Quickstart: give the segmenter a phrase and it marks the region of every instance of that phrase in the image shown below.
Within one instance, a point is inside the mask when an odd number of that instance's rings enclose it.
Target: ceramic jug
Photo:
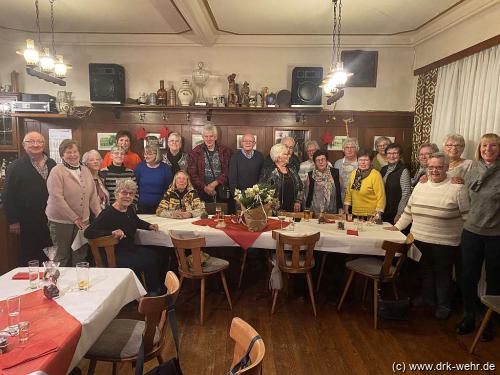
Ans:
[[[178,93],[178,97],[181,104],[181,106],[189,106],[194,98],[194,94],[192,88],[191,90],[190,82],[187,80],[183,80],[182,83],[181,88],[179,88]]]

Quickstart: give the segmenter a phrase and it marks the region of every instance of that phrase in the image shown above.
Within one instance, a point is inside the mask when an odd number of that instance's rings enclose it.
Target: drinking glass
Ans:
[[[222,217],[222,207],[218,205],[217,204],[215,211],[215,220],[217,221],[221,219]]]
[[[22,344],[24,344],[28,342],[29,338],[29,322],[27,321],[22,321],[21,323],[20,321],[18,325],[19,329],[19,342]]]
[[[309,208],[305,208],[304,211],[304,221],[308,222],[310,219],[310,210]]]
[[[294,231],[295,227],[295,222],[293,217],[289,217],[291,218],[288,218],[288,222],[289,224],[286,229],[289,231]]]
[[[11,335],[17,335],[19,332],[19,328],[18,323],[19,325],[20,305],[20,296],[12,296],[7,298],[7,302],[8,324],[8,329]]]
[[[36,289],[38,287],[39,275],[39,261],[37,260],[32,260],[28,262],[29,283],[29,287],[32,289]]]
[[[77,280],[77,282],[79,290],[82,290],[87,291],[89,287],[89,262],[80,262],[76,264]]]
[[[280,222],[280,229],[283,229],[283,223],[286,218],[286,216],[279,212],[278,214],[278,218]]]

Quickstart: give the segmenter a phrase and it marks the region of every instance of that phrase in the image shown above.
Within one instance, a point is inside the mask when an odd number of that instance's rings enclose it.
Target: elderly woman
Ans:
[[[465,140],[461,135],[457,134],[450,134],[446,136],[443,146],[443,152],[448,156],[450,160],[450,164],[448,174],[451,177],[457,177],[463,179],[471,167],[472,163],[472,160],[460,158],[463,152],[465,147]]]
[[[143,214],[155,214],[157,208],[165,191],[172,182],[172,173],[171,168],[161,161],[160,151],[158,145],[147,145],[144,149],[144,161],[138,164],[135,170],[135,173],[139,189],[138,209],[138,213]]]
[[[388,164],[386,155],[385,151],[387,146],[393,142],[388,138],[384,136],[379,136],[375,141],[375,147],[377,152],[373,162],[373,168],[374,168],[379,171],[386,165]]]
[[[423,283],[421,296],[414,300],[413,304],[418,307],[437,305],[434,316],[438,319],[447,319],[451,312],[452,290],[452,274],[454,261],[460,250],[461,234],[466,215],[469,210],[469,203],[466,190],[463,185],[453,184],[447,174],[449,159],[444,153],[433,153],[428,160],[428,170],[429,182],[424,184],[418,184],[413,191],[401,217],[396,223],[394,229],[403,230],[412,222],[411,231],[415,239],[415,244],[422,253],[420,263]]]
[[[416,186],[420,180],[421,176],[427,176],[427,166],[430,155],[439,152],[437,145],[433,143],[423,143],[419,148],[418,152],[419,168],[415,174],[413,178],[411,178],[411,183],[412,187]]]
[[[169,134],[167,145],[167,152],[163,156],[163,162],[171,168],[173,176],[180,170],[187,171],[188,165],[188,154],[182,151],[182,139],[179,133],[173,132]]]
[[[230,198],[227,194],[229,190],[228,184],[229,166],[231,155],[231,151],[227,146],[217,143],[217,128],[213,125],[205,125],[202,131],[203,143],[195,147],[189,155],[188,162],[188,171],[194,187],[203,201],[208,202],[219,201],[228,202]]]
[[[346,196],[344,202],[345,208],[345,212],[349,212],[350,206],[354,215],[361,217],[368,217],[372,216],[380,218],[385,208],[386,200],[383,181],[379,172],[372,167],[372,152],[366,149],[360,149],[357,154],[358,168],[352,172],[347,184]]]
[[[123,163],[125,167],[134,170],[137,164],[141,162],[139,155],[130,150],[131,143],[132,137],[130,132],[126,130],[121,130],[116,133],[115,137],[116,141],[116,145],[122,147],[124,151],[124,158]],[[112,165],[112,150],[106,154],[102,163],[101,164],[101,168],[105,168]]]
[[[477,288],[484,260],[486,275],[486,295],[500,295],[500,253],[499,249],[500,237],[500,164],[499,158],[500,138],[497,134],[490,133],[482,136],[476,154],[479,161],[475,161],[465,179],[465,184],[470,200],[470,209],[462,235],[462,252],[463,274],[462,272],[464,317],[457,327],[457,334],[466,334],[472,332],[475,327],[475,313],[479,305]],[[482,335],[482,341],[490,341],[493,336],[491,321]]]
[[[313,212],[317,212],[337,213],[338,209],[342,208],[340,180],[339,179],[339,171],[329,165],[327,152],[322,150],[316,150],[312,158],[315,166],[313,170],[308,173],[305,185],[305,190],[304,207],[309,208]]]
[[[108,167],[102,168],[99,172],[99,176],[103,181],[104,184],[110,195],[110,203],[114,203],[115,197],[115,192],[116,186],[118,181],[122,179],[131,179],[136,181],[136,177],[134,171],[124,166],[125,150],[120,146],[113,146],[110,152],[111,158],[111,163]],[[134,200],[134,205],[137,203],[138,197],[137,194]]]
[[[400,145],[393,143],[386,147],[386,153],[388,164],[382,168],[381,173],[385,185],[386,205],[383,217],[384,221],[394,224],[399,218],[401,216],[411,194],[411,180],[409,171],[404,165],[401,160],[402,149]]]
[[[88,224],[91,210],[95,217],[102,211],[92,174],[88,168],[80,164],[80,154],[75,141],[68,139],[64,139],[59,146],[59,153],[63,162],[52,169],[47,180],[47,187],[49,194],[46,210],[50,234],[54,245],[58,247],[54,260],[59,262],[62,267],[73,266],[87,257],[87,244],[73,252],[71,246],[79,230],[84,229]]]
[[[315,164],[313,160],[313,156],[316,151],[319,150],[319,146],[317,142],[313,140],[308,140],[310,141],[305,142],[305,150],[307,154],[308,159],[300,164],[299,171],[299,176],[303,184],[306,182],[307,177],[308,173],[315,169]]]
[[[280,143],[273,146],[270,151],[270,156],[274,164],[269,167],[264,168],[259,179],[261,183],[269,184],[274,186],[276,190],[275,195],[278,199],[280,206],[280,210],[287,211],[300,211],[303,198],[303,186],[298,174],[294,168],[289,168],[288,165],[290,157],[287,146],[281,143]]]
[[[198,217],[201,215],[205,208],[204,202],[200,200],[197,192],[193,187],[190,181],[189,176],[185,171],[180,171],[175,174],[172,184],[166,192],[156,211],[156,214],[161,217],[180,219]]]
[[[348,137],[343,141],[343,146],[344,158],[340,159],[335,162],[334,167],[339,170],[340,176],[340,182],[342,189],[342,201],[344,201],[346,191],[350,177],[352,172],[358,168],[358,164],[357,160],[356,153],[359,148],[357,138]]]
[[[90,171],[94,180],[96,187],[97,194],[99,198],[101,205],[102,210],[110,204],[110,198],[109,193],[106,188],[103,181],[98,174],[102,162],[102,158],[99,152],[93,149],[85,153],[82,157],[82,164],[86,166]]]
[[[139,218],[132,206],[134,197],[137,191],[137,184],[133,181],[129,179],[119,180],[114,192],[115,196],[115,200],[112,205],[108,206],[84,232],[86,238],[92,239],[104,236],[112,236],[120,241],[115,247],[115,252],[116,262],[118,267],[130,268],[138,274],[143,273],[145,278],[147,290],[150,295],[158,295],[164,293],[163,280],[164,275],[160,275],[159,258],[156,252],[152,249],[145,247],[135,245],[134,240],[135,234],[137,229],[151,230],[158,231],[158,225],[149,223]]]

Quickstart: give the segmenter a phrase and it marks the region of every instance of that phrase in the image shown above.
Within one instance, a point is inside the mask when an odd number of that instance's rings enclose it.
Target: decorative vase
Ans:
[[[182,81],[182,85],[180,89],[178,91],[178,97],[182,106],[189,106],[194,98],[194,94],[192,89],[191,88],[189,80],[188,81],[187,79]]]
[[[145,92],[141,92],[143,93],[140,93],[138,100],[138,104],[146,104],[147,102],[147,94],[146,96]]]
[[[267,219],[270,214],[271,208],[270,204],[261,205],[251,209],[246,209],[243,204],[239,202],[241,206],[244,219],[244,225],[247,226],[248,230],[252,232],[259,232],[263,230],[267,224]]]
[[[160,80],[160,88],[157,92],[156,95],[156,104],[159,105],[166,105],[167,93],[167,92],[164,87],[164,80]]]

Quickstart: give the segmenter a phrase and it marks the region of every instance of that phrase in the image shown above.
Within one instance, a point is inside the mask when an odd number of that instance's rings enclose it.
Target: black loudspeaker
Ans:
[[[123,104],[125,101],[125,72],[122,66],[115,64],[111,64],[89,63],[90,102],[92,103],[105,104]]]
[[[292,90],[291,95],[292,107],[321,107],[322,103],[322,88],[320,87],[323,77],[323,67],[295,67],[292,72]]]

